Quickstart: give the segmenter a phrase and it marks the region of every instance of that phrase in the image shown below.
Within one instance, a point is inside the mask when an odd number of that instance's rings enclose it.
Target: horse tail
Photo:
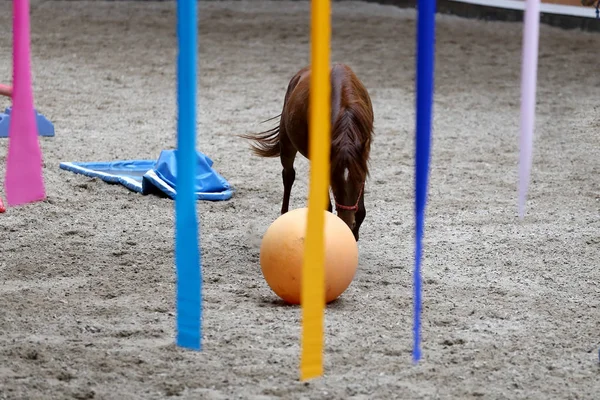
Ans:
[[[280,154],[280,128],[279,124],[275,127],[265,131],[253,134],[239,135],[242,138],[247,139],[252,141],[251,148],[253,153],[261,157],[278,157]],[[264,122],[280,117],[280,115],[269,119]]]

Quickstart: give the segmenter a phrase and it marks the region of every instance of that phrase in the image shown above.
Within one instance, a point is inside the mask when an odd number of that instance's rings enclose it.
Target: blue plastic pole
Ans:
[[[175,203],[176,221],[175,241],[177,284],[176,293],[177,321],[177,345],[188,348],[201,350],[201,287],[202,283],[199,244],[199,237],[194,188],[196,152],[196,101],[197,79],[197,0],[177,0],[177,33],[178,39],[177,86],[178,117],[177,124],[177,183]]]
[[[434,82],[435,23],[436,0],[419,0],[418,5],[417,38],[416,95],[416,137],[415,160],[415,218],[416,222],[415,243],[414,298],[414,336],[413,359],[415,363],[419,361],[421,357],[420,341],[421,317],[421,273],[422,241],[424,233],[424,226],[428,181],[431,140],[431,134]]]

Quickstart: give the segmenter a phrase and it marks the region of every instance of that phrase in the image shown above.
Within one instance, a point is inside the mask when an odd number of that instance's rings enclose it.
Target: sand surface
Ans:
[[[59,170],[58,162],[157,158],[161,150],[175,147],[175,10],[173,2],[32,2],[32,43],[36,107],[55,123],[57,137],[41,139],[48,200],[0,214],[0,399],[162,399],[170,396],[191,399],[598,399],[600,393],[600,78],[597,72],[599,35],[542,27],[535,155],[526,220],[517,219],[517,184],[521,24],[479,22],[448,16],[439,16],[433,153],[424,260],[423,361],[412,366],[413,178],[415,11],[350,2],[334,4],[332,60],[350,64],[369,89],[375,108],[376,134],[372,154],[372,175],[366,190],[367,217],[360,232],[360,268],[350,288],[326,312],[325,377],[304,384],[298,381],[300,309],[281,305],[262,277],[258,261],[260,237],[279,213],[283,189],[279,160],[252,157],[247,144],[233,135],[273,126],[259,122],[278,114],[289,78],[309,60],[309,8],[306,2],[200,2],[199,147],[237,190],[228,202],[199,202],[204,276],[204,352],[179,350],[174,344],[174,205],[171,200],[132,193],[123,187]],[[11,83],[11,2],[0,4],[0,82]],[[291,208],[303,207],[306,202],[308,163],[299,157]],[[3,181],[7,140],[0,141],[0,173]]]

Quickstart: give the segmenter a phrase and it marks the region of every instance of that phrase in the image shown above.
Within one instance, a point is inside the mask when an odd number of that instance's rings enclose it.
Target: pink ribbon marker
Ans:
[[[12,96],[12,89],[11,87],[6,85],[0,84],[0,95],[10,97]]]
[[[30,62],[30,39],[29,0],[13,0],[13,79],[12,106],[9,129],[9,140],[6,164],[6,172],[5,185],[7,202],[9,206],[15,206],[45,199],[45,190],[42,172],[42,156],[39,144],[37,125],[33,103]]]

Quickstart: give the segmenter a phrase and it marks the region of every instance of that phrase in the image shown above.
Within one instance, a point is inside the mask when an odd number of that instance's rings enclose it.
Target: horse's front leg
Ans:
[[[353,233],[357,242],[359,239],[359,231],[360,227],[366,216],[366,211],[364,201],[364,191],[363,191],[359,200],[358,207],[358,209],[355,215],[355,226],[353,230]]]
[[[327,204],[328,206],[327,211],[331,213],[333,212],[333,208],[332,206],[330,194],[329,189],[327,191]]]

